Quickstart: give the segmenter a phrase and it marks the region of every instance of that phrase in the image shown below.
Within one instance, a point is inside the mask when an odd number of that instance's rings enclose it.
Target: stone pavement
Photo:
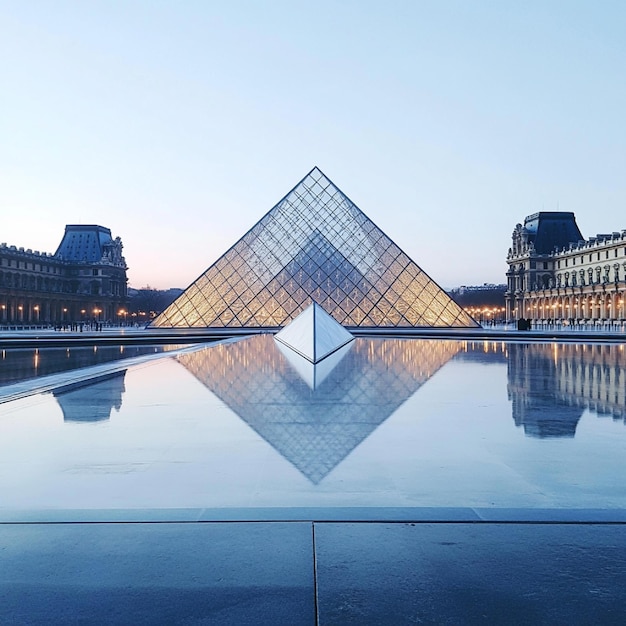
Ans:
[[[0,624],[287,624],[609,624],[626,624],[626,523],[604,523],[540,522],[339,522],[335,521],[97,522],[15,523],[6,514],[0,524]],[[94,512],[86,517],[108,519]]]

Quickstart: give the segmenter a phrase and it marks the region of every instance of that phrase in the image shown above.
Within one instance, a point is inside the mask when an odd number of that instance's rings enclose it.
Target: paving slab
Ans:
[[[380,524],[367,523],[353,524],[317,523],[315,527],[317,586],[320,625],[371,624],[622,624],[626,623],[626,587],[622,584],[626,571],[626,525],[524,524],[414,524],[410,523]]]
[[[473,509],[480,520],[491,522],[532,522],[583,523],[626,523],[626,509],[618,508],[607,508],[603,509],[593,508],[500,508],[495,507],[491,508],[479,508]]]
[[[311,523],[235,524],[93,524],[17,524],[0,526],[0,624],[315,624],[315,612]]]
[[[323,521],[344,522],[365,521],[369,522],[408,521],[438,521],[445,522],[454,521],[477,522],[481,520],[479,516],[472,508],[466,507],[334,507],[272,507],[222,508],[207,508],[202,511],[198,521]],[[4,517],[0,509],[0,523]]]
[[[178,522],[219,521],[225,520],[201,520],[203,509],[199,508],[168,508],[146,509],[129,509],[125,508],[115,509],[0,509],[0,524],[32,524],[73,523],[99,523]],[[260,520],[247,518],[236,521],[258,521]]]

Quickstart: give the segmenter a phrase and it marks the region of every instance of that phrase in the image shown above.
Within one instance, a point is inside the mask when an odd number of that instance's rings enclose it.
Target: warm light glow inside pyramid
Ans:
[[[157,327],[281,327],[289,323],[315,300],[340,324],[349,327],[477,327],[477,323],[460,307],[372,222],[318,168],[314,169],[230,249],[212,265],[151,324]]]

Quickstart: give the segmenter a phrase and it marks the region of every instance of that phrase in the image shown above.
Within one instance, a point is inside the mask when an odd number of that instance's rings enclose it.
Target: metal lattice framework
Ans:
[[[314,168],[246,234],[191,285],[151,324],[156,327],[279,327],[288,323],[315,300],[341,325],[351,327],[473,327],[478,324],[459,306],[318,169]]]

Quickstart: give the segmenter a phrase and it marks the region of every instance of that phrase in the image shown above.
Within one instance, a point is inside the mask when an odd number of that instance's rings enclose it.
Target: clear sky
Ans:
[[[67,223],[101,224],[123,239],[131,286],[186,287],[316,165],[443,287],[505,281],[505,260],[513,227],[527,215],[542,210],[574,211],[584,236],[626,229],[626,2],[602,0],[449,1],[285,0],[70,1],[0,0],[0,242],[54,253]]]

